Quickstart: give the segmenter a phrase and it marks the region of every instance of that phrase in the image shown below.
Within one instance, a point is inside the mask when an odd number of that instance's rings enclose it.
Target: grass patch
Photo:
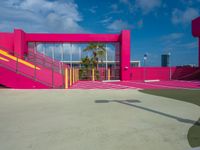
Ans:
[[[141,90],[140,92],[147,94],[149,94],[159,96],[170,98],[186,102],[194,104],[200,106],[200,90],[186,90],[180,89],[174,90],[175,89],[171,90]],[[199,147],[200,145],[200,125],[199,127],[200,121],[200,117],[199,120],[189,129],[187,137],[190,145],[192,147]]]

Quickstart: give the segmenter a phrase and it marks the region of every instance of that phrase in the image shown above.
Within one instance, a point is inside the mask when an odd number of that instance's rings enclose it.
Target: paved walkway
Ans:
[[[141,82],[131,81],[127,81],[109,82],[91,81],[79,81],[72,86],[71,89],[200,89],[200,81],[185,81],[171,80],[173,81],[168,81],[150,82],[145,82],[139,81]]]
[[[136,90],[48,90],[2,90],[0,92],[0,149],[3,150],[191,150],[187,140],[187,134],[188,130],[199,117],[200,111],[199,107],[192,104],[166,98],[144,94]]]

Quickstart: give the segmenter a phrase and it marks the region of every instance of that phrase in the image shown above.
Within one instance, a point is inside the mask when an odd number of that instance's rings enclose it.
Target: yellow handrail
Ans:
[[[9,54],[6,52],[0,49],[0,54],[2,54],[2,55],[7,57],[15,61],[19,60],[18,61],[18,62],[27,66],[34,69],[40,70],[40,68],[38,67],[34,67],[36,66],[28,62],[14,56]]]

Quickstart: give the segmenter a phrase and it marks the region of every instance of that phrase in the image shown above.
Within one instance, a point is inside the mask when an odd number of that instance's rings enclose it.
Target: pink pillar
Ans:
[[[130,65],[130,31],[128,30],[123,30],[121,34],[121,49],[120,54],[121,52],[120,56],[121,55],[120,59],[121,63],[121,80],[123,81],[130,80],[130,71],[131,73],[130,68],[131,70]]]
[[[24,53],[25,49],[25,34],[23,30],[19,29],[15,29],[14,32],[14,55],[20,57],[18,58],[23,58]]]
[[[199,65],[198,66],[200,67],[200,36],[199,38],[199,46],[198,57],[199,55],[198,59],[198,63]]]

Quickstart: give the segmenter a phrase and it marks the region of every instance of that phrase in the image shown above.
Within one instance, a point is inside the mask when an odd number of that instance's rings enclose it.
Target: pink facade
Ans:
[[[147,80],[170,80],[170,76],[172,77],[175,71],[175,67],[171,68],[167,67],[136,67],[131,69],[131,74],[132,80],[140,81]]]
[[[21,58],[28,52],[28,42],[72,42],[76,43],[95,42],[102,42],[106,43],[113,42],[119,42],[121,46],[120,49],[120,56],[121,76],[121,80],[130,80],[130,31],[128,30],[123,30],[121,34],[55,34],[35,33],[26,33],[22,30],[20,29],[16,29],[15,28],[14,33],[0,33],[0,46],[4,47],[8,52],[17,56]]]
[[[200,66],[200,17],[197,18],[192,21],[192,33],[194,37],[198,37],[199,39],[199,54],[198,52],[199,58],[198,56],[199,60],[198,58],[199,62],[199,68]]]
[[[200,69],[197,67],[135,67],[131,68],[131,80],[137,81],[152,80],[171,80],[169,79],[176,80],[199,80],[200,78]]]

